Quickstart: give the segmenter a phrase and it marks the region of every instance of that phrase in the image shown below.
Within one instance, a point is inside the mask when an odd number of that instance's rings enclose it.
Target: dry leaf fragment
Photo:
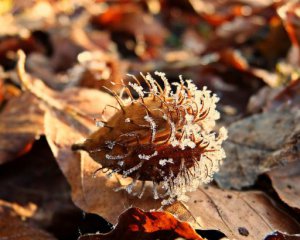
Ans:
[[[272,185],[275,190],[279,196],[281,200],[291,207],[300,210],[300,197],[299,199],[300,193],[300,162],[298,159],[298,161],[288,164],[289,165],[279,167],[272,170],[267,173],[272,182]]]
[[[296,161],[299,155],[299,149],[296,147],[299,140],[300,124],[300,112],[297,110],[293,111],[288,110],[268,112],[255,115],[233,123],[229,128],[229,139],[224,143],[224,147],[227,157],[220,169],[215,178],[218,184],[223,188],[231,188],[240,189],[244,187],[253,185],[258,175],[268,170],[272,167],[291,162]]]
[[[115,239],[130,240],[134,239],[137,240],[149,240],[156,239],[171,240],[181,238],[188,240],[202,240],[203,238],[199,236],[191,226],[187,222],[182,222],[177,219],[171,214],[167,212],[145,212],[140,209],[136,208],[130,208],[121,214],[119,218],[118,223],[115,227],[110,233],[106,234],[89,234],[81,236],[78,240],[110,240]]]
[[[264,239],[265,240],[299,240],[300,238],[300,234],[289,234],[282,232],[276,231],[272,233],[267,235]]]
[[[275,202],[262,192],[258,191],[249,191],[243,192],[227,190],[222,190],[212,186],[206,188],[200,188],[196,191],[189,194],[190,198],[187,203],[179,203],[166,207],[165,210],[169,211],[179,218],[180,220],[189,222],[195,229],[216,229],[221,231],[230,239],[244,239],[247,232],[247,239],[262,239],[270,232],[278,230],[292,234],[299,233],[300,229],[299,223],[276,205]]]
[[[38,100],[31,94],[27,92],[17,97],[12,98],[6,105],[0,114],[0,164],[13,159],[29,151],[33,142],[43,133],[43,117],[44,113],[40,105]]]

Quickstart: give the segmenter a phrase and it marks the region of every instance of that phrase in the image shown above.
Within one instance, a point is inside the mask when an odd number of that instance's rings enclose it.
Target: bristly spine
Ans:
[[[180,81],[173,84],[175,88],[174,93],[170,84],[164,73],[160,72],[153,73],[160,78],[164,85],[163,89],[150,73],[140,75],[147,86],[147,91],[143,88],[141,83],[135,76],[129,75],[133,82],[129,82],[120,92],[125,93],[130,97],[126,100],[115,93],[110,91],[116,98],[120,108],[110,119],[98,125],[99,129],[81,144],[77,144],[74,148],[87,151],[94,160],[100,163],[104,169],[110,169],[114,172],[133,179],[131,184],[123,188],[129,193],[141,196],[144,190],[145,182],[149,181],[153,183],[153,198],[163,198],[162,204],[168,204],[175,200],[187,200],[186,193],[197,189],[199,185],[210,182],[214,173],[218,171],[220,165],[225,157],[225,153],[222,147],[222,143],[227,137],[227,132],[224,127],[220,128],[217,136],[214,130],[215,124],[220,115],[216,109],[216,103],[220,100],[205,87],[200,91],[191,80],[184,80],[180,75]],[[138,181],[142,181],[142,188],[139,194],[132,190]]]

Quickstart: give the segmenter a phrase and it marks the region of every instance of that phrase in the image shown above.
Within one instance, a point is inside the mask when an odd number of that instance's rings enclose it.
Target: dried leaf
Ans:
[[[300,238],[300,234],[289,234],[282,232],[276,231],[272,233],[267,235],[264,239],[265,240],[299,240]]]
[[[300,210],[300,197],[299,199],[300,193],[300,162],[299,160],[297,161],[289,164],[285,166],[279,167],[270,171],[267,174],[270,178],[272,182],[272,185],[275,190],[279,196],[281,200],[291,207]],[[295,147],[299,148],[299,143]]]
[[[245,235],[250,239],[262,239],[268,233],[272,231],[278,230],[290,233],[298,233],[300,229],[300,225],[296,221],[275,205],[273,201],[266,195],[259,191],[237,192],[239,191],[222,190],[215,187],[209,187],[207,188],[202,188],[190,194],[190,200],[184,204],[180,203],[174,204],[166,209],[183,221],[191,223],[194,228],[209,229],[217,229],[221,231],[230,239],[245,239]]]
[[[114,229],[110,233],[106,234],[89,234],[81,236],[78,240],[103,240],[120,239],[129,240],[134,239],[138,240],[141,239],[146,240],[159,239],[170,240],[178,238],[183,238],[189,240],[200,240],[202,239],[188,223],[182,222],[177,219],[171,214],[167,212],[144,212],[140,209],[136,208],[130,208],[120,215],[118,223]]]
[[[39,105],[38,101],[32,94],[28,93],[23,93],[21,96],[11,99],[4,108],[0,114],[0,164],[11,160],[29,151],[33,142],[43,133],[43,117],[44,113],[42,109]]]
[[[224,148],[227,156],[220,170],[216,175],[215,179],[222,188],[231,188],[240,189],[244,187],[253,185],[258,175],[268,170],[272,167],[283,163],[296,161],[300,149],[296,147],[298,143],[300,127],[299,122],[300,115],[298,110],[294,111],[282,111],[268,112],[255,115],[234,123],[228,128],[229,138],[224,144]]]

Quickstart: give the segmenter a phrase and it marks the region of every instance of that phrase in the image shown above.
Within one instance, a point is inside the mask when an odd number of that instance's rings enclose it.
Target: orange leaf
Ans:
[[[189,240],[203,240],[188,223],[180,221],[171,214],[167,212],[145,212],[138,208],[131,208],[126,211],[119,216],[119,221],[114,230],[107,234],[89,234],[81,236],[78,240],[90,240],[94,239],[105,240],[116,239],[129,240],[133,239],[138,240],[144,240],[159,239],[170,240],[175,239],[180,237]]]

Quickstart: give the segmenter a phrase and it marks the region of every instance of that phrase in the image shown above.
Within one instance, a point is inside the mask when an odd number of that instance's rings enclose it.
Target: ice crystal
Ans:
[[[104,122],[100,121],[96,121],[96,126],[100,128],[104,127],[105,126]]]
[[[159,164],[162,166],[164,166],[168,163],[172,163],[173,164],[174,163],[172,158],[168,158],[170,159],[163,159],[159,160]]]
[[[148,160],[153,157],[157,155],[158,153],[156,150],[153,154],[149,155],[143,154],[139,154],[138,157],[142,160]]]
[[[138,85],[137,83],[133,83],[129,82],[129,86],[130,86],[137,92],[140,97],[144,97],[143,87]]]

